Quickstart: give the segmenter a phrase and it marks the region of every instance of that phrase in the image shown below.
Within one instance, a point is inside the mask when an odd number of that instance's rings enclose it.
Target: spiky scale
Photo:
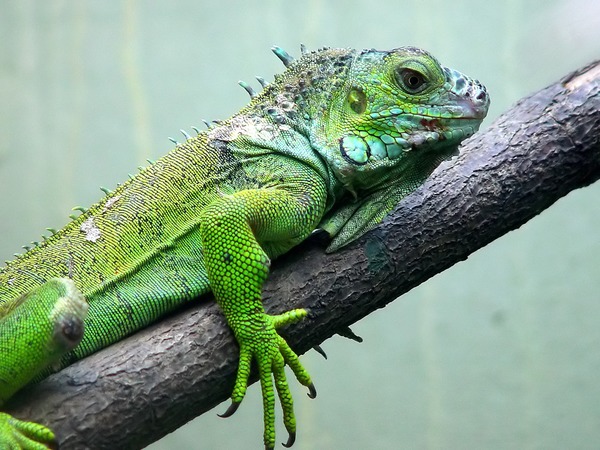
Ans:
[[[262,87],[263,88],[265,88],[267,85],[267,83],[264,78],[260,76],[255,76],[256,79]]]
[[[100,190],[103,192],[107,195],[109,195],[113,192],[111,190],[105,187],[102,187],[101,185]]]
[[[285,67],[289,67],[295,59],[290,55],[283,49],[282,48],[277,46],[273,46],[271,49],[276,56],[282,61],[285,66]]]
[[[195,126],[191,126],[192,130],[194,130],[198,136],[200,134],[200,130],[196,127]]]
[[[147,162],[152,165],[153,164],[155,163],[155,160],[147,159],[146,160]]]
[[[202,119],[202,121],[208,130],[209,129],[211,128],[211,124],[206,119]]]
[[[301,54],[304,55],[308,52],[307,51],[305,44],[301,43],[300,46]]]
[[[186,140],[190,139],[191,137],[185,130],[181,129],[180,130],[181,134],[182,133]]]
[[[81,206],[76,206],[71,209],[74,211],[79,211],[83,213],[86,213],[87,211],[87,209]]]
[[[238,83],[249,95],[252,99],[253,98],[256,96],[256,92],[254,90],[249,84],[244,81],[240,80]]]
[[[171,137],[168,137],[169,141],[170,141],[177,146],[179,146],[180,145],[178,141]]]

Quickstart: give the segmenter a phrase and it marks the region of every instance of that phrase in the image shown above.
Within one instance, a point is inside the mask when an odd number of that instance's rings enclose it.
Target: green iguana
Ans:
[[[429,53],[410,46],[389,51],[333,49],[305,52],[298,61],[276,46],[273,50],[288,69],[269,84],[257,95],[246,83],[241,83],[252,96],[251,102],[238,113],[176,146],[172,151],[137,174],[73,220],[0,270],[0,406],[22,387],[119,340],[205,293],[212,292],[240,346],[239,369],[226,417],[234,413],[245,395],[252,360],[258,365],[264,405],[264,443],[267,450],[275,447],[275,395],[279,396],[289,437],[285,447],[292,446],[297,431],[292,399],[283,368],[288,364],[299,382],[308,388],[310,397],[317,395],[310,376],[276,329],[303,319],[308,312],[299,308],[277,316],[266,315],[261,300],[261,287],[269,272],[270,260],[290,250],[319,227],[333,237],[327,251],[337,250],[377,225],[399,200],[420,185],[439,163],[455,153],[459,143],[476,132],[489,107],[489,98],[484,85],[458,72],[441,66]],[[43,449],[54,446],[55,435],[45,427],[0,413],[0,448]]]

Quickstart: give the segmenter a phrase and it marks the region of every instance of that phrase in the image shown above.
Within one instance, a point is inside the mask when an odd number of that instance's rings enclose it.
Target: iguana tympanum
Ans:
[[[276,392],[282,405],[284,424],[290,435],[286,447],[294,443],[296,428],[292,399],[284,373],[286,363],[313,398],[316,393],[311,378],[277,329],[302,319],[308,313],[300,308],[277,316],[266,315],[261,302],[261,287],[268,274],[271,259],[290,250],[319,227],[333,237],[327,251],[337,250],[377,225],[399,200],[420,185],[439,163],[456,152],[458,144],[477,130],[489,107],[489,98],[484,85],[458,72],[441,66],[429,53],[410,46],[389,51],[338,49],[324,49],[303,54],[297,61],[277,46],[273,50],[288,68],[257,95],[243,83],[253,98],[239,113],[192,137],[124,183],[62,228],[0,270],[0,406],[23,386],[119,340],[154,321],[179,306],[211,291],[222,310],[240,346],[239,369],[226,417],[236,411],[245,394],[252,361],[257,364],[264,402],[264,442],[267,450],[275,446],[274,412]],[[52,446],[56,438],[48,428],[0,413],[0,448],[42,449]]]

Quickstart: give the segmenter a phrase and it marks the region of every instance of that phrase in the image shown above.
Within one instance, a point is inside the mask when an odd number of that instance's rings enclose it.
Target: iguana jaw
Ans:
[[[353,166],[363,166],[369,163],[374,164],[387,160],[393,161],[403,157],[407,153],[427,149],[443,148],[450,146],[456,147],[463,140],[471,136],[478,130],[481,123],[481,118],[465,116],[453,118],[443,118],[436,116],[402,114],[397,116],[390,116],[385,119],[387,123],[393,123],[395,127],[395,132],[389,132],[379,136],[367,134],[362,136],[353,134],[349,134],[339,138],[339,151],[342,158]]]

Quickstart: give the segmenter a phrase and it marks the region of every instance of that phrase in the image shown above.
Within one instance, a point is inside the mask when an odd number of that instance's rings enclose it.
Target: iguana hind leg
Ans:
[[[37,423],[21,421],[5,413],[0,412],[0,448],[4,449],[45,450],[58,448],[54,433],[46,427]]]
[[[61,356],[75,347],[83,337],[84,321],[88,307],[87,303],[72,281],[63,277],[50,280],[26,294],[17,301],[10,303],[11,309],[0,309],[0,406],[6,402],[13,394],[28,383],[43,370],[59,360]],[[18,420],[5,413],[0,413],[0,448],[35,450],[51,448],[55,447],[54,433],[42,425]]]

